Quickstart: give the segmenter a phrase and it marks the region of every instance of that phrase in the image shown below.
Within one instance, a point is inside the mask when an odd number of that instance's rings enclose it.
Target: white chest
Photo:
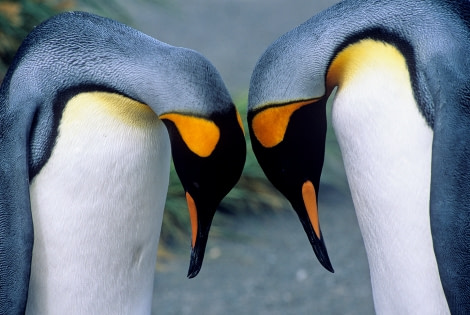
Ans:
[[[429,205],[432,141],[433,134],[420,113],[413,97],[407,72],[400,68],[392,68],[379,62],[354,73],[354,78],[338,90],[333,107],[333,124],[341,149],[357,215],[369,260],[375,307],[378,314],[447,314],[448,310],[439,277],[431,238],[429,212]]]
[[[163,211],[168,186],[170,150],[168,136],[164,126],[150,109],[139,103],[112,94],[88,93],[74,98],[65,109],[59,130],[59,136],[49,161],[34,179],[30,187],[35,238],[27,312],[31,314],[142,314],[150,313],[156,255]]]

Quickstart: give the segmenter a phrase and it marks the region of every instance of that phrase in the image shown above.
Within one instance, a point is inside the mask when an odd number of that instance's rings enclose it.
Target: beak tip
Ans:
[[[201,269],[201,264],[196,260],[191,259],[190,265],[188,270],[187,277],[189,279],[191,279],[197,276],[199,273]]]
[[[335,272],[332,266],[330,261],[328,260],[327,262],[323,262],[322,264],[324,268],[328,270],[329,272],[333,273]]]
[[[327,255],[326,248],[323,254],[322,252],[322,255],[317,255],[317,257],[319,260],[322,266],[327,270],[332,273],[334,273],[334,270],[329,258],[328,253]]]
[[[332,273],[334,273],[334,270],[331,263],[323,238],[318,239],[314,237],[313,236],[310,240],[313,250],[318,260],[323,267],[327,270]]]
[[[200,270],[200,268],[192,268],[192,267],[191,265],[188,271],[187,278],[190,279],[191,279],[197,276]]]
[[[202,267],[203,258],[204,256],[204,252],[202,252],[202,254],[198,251],[198,247],[194,248],[192,248],[191,251],[190,263],[188,271],[187,276],[190,279],[196,277],[199,273]]]
[[[323,267],[327,270],[332,273],[334,273],[334,270],[330,261],[328,254],[326,250],[326,247],[322,246],[314,246],[314,251],[318,260]]]

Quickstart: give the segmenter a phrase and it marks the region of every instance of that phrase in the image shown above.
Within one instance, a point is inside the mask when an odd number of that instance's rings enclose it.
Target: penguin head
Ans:
[[[317,199],[320,177],[323,165],[325,145],[326,129],[325,99],[311,99],[309,100],[265,106],[250,111],[248,115],[248,121],[253,150],[261,167],[272,184],[289,200],[297,214],[306,233],[314,251],[321,264],[328,270],[333,272],[320,228],[317,207]]]
[[[191,245],[191,258],[188,273],[188,278],[194,278],[199,272],[203,261],[205,249],[212,220],[218,205],[225,196],[233,187],[240,177],[245,162],[246,150],[245,141],[240,116],[232,103],[224,112],[215,112],[205,117],[189,113],[167,113],[160,116],[167,128],[170,136],[173,159],[176,171],[184,188],[190,216],[192,232]]]
[[[301,41],[292,41],[289,32],[271,45],[260,58],[253,72],[250,85],[248,111],[248,123],[252,146],[256,157],[266,176],[277,189],[288,199],[299,218],[314,251],[321,264],[329,271],[333,271],[320,228],[317,205],[317,200],[320,178],[324,160],[326,129],[326,104],[328,97],[325,93],[324,78],[320,75],[320,71],[313,71],[304,59],[292,57],[299,51],[305,51],[305,47],[299,47]]]
[[[239,179],[245,162],[246,148],[240,117],[232,101],[229,93],[219,73],[212,63],[199,53],[193,50],[164,43],[117,22],[87,13],[74,12],[62,14],[38,26],[25,42],[17,58],[22,58],[15,71],[7,80],[14,90],[28,80],[35,83],[28,85],[34,89],[16,95],[15,104],[40,104],[38,124],[32,132],[41,142],[42,133],[34,133],[45,126],[52,130],[50,121],[59,122],[48,114],[65,105],[54,105],[71,93],[94,91],[112,92],[146,105],[161,119],[167,128],[170,139],[173,162],[186,194],[192,227],[191,258],[188,276],[193,277],[197,275],[201,267],[211,222],[218,205]],[[38,156],[36,165],[48,159],[46,152]],[[37,62],[42,53],[48,56],[46,63]],[[57,44],[57,38],[65,39]],[[63,67],[64,59],[68,67]],[[30,109],[22,105],[22,109]]]
[[[300,32],[302,26],[286,34],[268,48],[255,67],[250,84],[248,122],[254,152],[267,177],[273,184],[290,202],[297,213],[318,259],[327,270],[333,271],[328,256],[318,220],[317,200],[320,178],[324,160],[326,132],[326,103],[333,90],[337,87],[337,95],[343,95],[349,84],[360,76],[361,71],[377,71],[377,63],[373,62],[375,57],[386,59],[392,71],[403,71],[398,65],[404,64],[402,53],[395,46],[384,41],[381,36],[385,36],[389,39],[395,37],[381,30],[372,29],[344,41],[327,50],[308,32]],[[304,45],[309,40],[308,47],[314,47],[306,52],[298,45]],[[360,100],[361,93],[349,96],[352,103],[355,95]],[[307,22],[315,25],[316,19]]]

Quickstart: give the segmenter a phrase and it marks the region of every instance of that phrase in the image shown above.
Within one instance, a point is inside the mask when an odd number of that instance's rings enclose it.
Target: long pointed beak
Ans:
[[[321,231],[320,226],[318,212],[316,192],[313,183],[307,180],[302,187],[302,196],[303,204],[300,210],[297,206],[296,211],[302,224],[316,256],[321,264],[329,271],[333,273],[334,270],[330,261],[324,241]]]
[[[192,233],[191,238],[191,250],[190,263],[187,276],[189,278],[194,278],[198,274],[201,269],[204,257],[211,222],[204,222],[198,217],[198,213],[196,204],[194,200],[190,194],[186,191],[186,196],[190,217]]]

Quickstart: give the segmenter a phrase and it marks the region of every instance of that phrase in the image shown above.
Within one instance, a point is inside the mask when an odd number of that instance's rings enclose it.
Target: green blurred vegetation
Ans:
[[[21,1],[0,1],[0,83],[17,49],[24,38],[35,26],[49,17],[62,11],[76,9],[78,1],[68,0],[25,0]],[[243,174],[239,182],[222,202],[218,211],[226,216],[273,211],[289,208],[287,201],[278,193],[266,179],[253,154],[247,128],[246,122],[244,120],[247,145],[247,158]],[[190,228],[189,219],[184,192],[172,164],[170,175],[170,183],[162,228],[161,241],[163,248],[183,242],[189,242],[190,236]],[[341,157],[333,132],[330,128],[327,135],[327,158],[325,162],[322,185],[346,189]],[[85,0],[79,1],[80,8],[130,24],[133,24],[115,1],[102,2]],[[235,97],[234,101],[242,116],[246,118],[247,100],[247,92]],[[211,235],[216,235],[222,233],[216,221],[211,231]],[[164,4],[167,0],[146,0]]]
[[[4,77],[7,69],[12,60],[17,49],[24,38],[33,28],[37,24],[60,11],[66,10],[72,7],[74,3],[70,0],[58,1],[31,1],[0,1],[0,79]]]
[[[64,11],[78,9],[88,11],[119,20],[125,23],[129,21],[124,9],[114,0],[101,1],[85,0],[6,0],[8,1],[0,0],[0,83],[4,76],[8,67],[12,60],[16,51],[24,38],[38,24],[50,17]],[[163,5],[168,0],[145,0]]]

